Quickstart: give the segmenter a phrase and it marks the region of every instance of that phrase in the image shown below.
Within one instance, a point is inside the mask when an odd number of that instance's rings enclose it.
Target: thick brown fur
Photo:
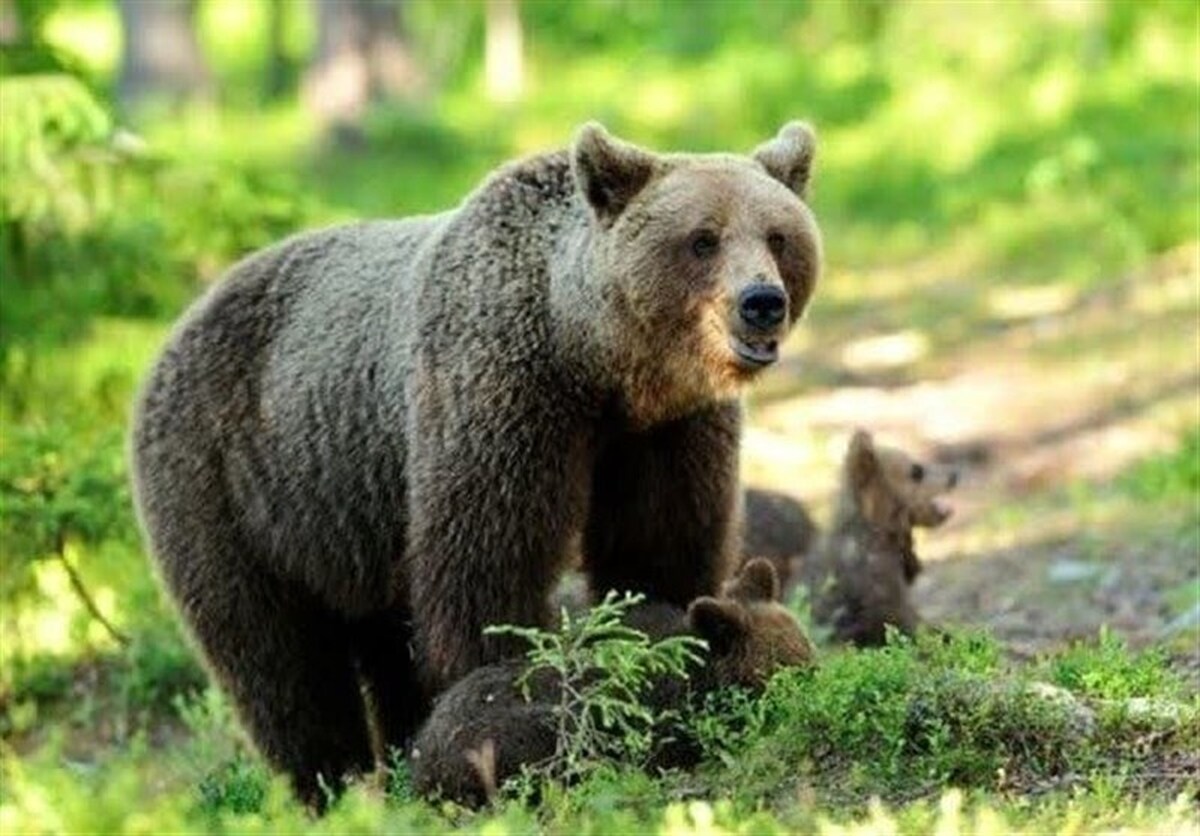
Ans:
[[[547,596],[576,542],[593,587],[632,589],[677,606],[717,590],[735,555],[740,388],[758,372],[737,346],[773,351],[805,309],[818,277],[821,255],[817,225],[802,199],[815,147],[811,130],[794,122],[750,155],[658,155],[612,138],[595,124],[582,127],[572,148],[505,165],[453,210],[429,217],[348,225],[299,235],[241,261],[181,319],[143,386],[131,440],[135,494],[141,523],[165,584],[218,682],[228,692],[258,749],[311,801],[321,802],[320,785],[370,765],[368,728],[359,680],[370,690],[374,725],[390,746],[403,746],[422,719],[431,696],[470,671],[511,651],[511,640],[482,636],[487,623],[547,624]],[[742,334],[734,298],[754,282],[783,290],[787,316],[771,334]]]
[[[742,519],[742,553],[746,560],[758,557],[768,558],[775,567],[785,591],[785,598],[800,576],[805,558],[816,545],[819,535],[819,530],[805,506],[798,500],[782,492],[749,487],[745,489]]]
[[[552,707],[558,702],[560,683],[545,668],[530,677],[530,700],[526,700],[516,683],[526,663],[515,659],[478,668],[443,694],[416,739],[410,759],[414,788],[422,795],[435,795],[472,806],[488,801],[497,786],[520,772],[522,766],[544,763],[555,754],[557,741]],[[812,647],[792,615],[778,603],[779,583],[769,560],[748,562],[737,577],[724,586],[720,597],[701,597],[685,610],[665,603],[646,603],[633,608],[625,622],[655,640],[686,633],[705,639],[709,649],[700,665],[692,667],[687,680],[672,676],[660,676],[641,698],[652,709],[680,708],[717,689],[734,685],[760,691],[770,676],[783,667],[809,664],[814,660]],[[679,768],[695,764],[700,754],[696,745],[672,729],[673,739],[660,741],[650,764],[655,768]]]
[[[815,595],[814,615],[817,621],[832,625],[836,638],[863,646],[883,644],[888,625],[911,635],[922,622],[911,600],[910,586],[922,567],[912,543],[914,526],[937,527],[951,514],[937,499],[956,485],[958,477],[953,469],[917,462],[900,450],[876,445],[869,434],[859,429],[852,438],[844,462],[834,522],[819,549],[804,562],[803,578]]]

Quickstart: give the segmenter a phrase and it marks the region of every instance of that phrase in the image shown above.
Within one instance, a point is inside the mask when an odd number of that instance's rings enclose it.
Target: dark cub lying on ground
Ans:
[[[442,695],[416,738],[410,757],[414,787],[421,795],[436,795],[473,806],[484,802],[495,788],[520,772],[522,766],[545,762],[556,753],[557,739],[553,708],[560,696],[561,682],[548,670],[537,671],[529,681],[530,699],[526,701],[517,682],[527,663],[516,659],[475,669]],[[699,664],[691,665],[687,679],[670,676],[659,677],[641,698],[652,709],[682,708],[712,691],[731,685],[760,690],[773,673],[784,666],[807,664],[812,660],[812,647],[792,615],[778,602],[779,580],[768,560],[749,561],[735,578],[726,584],[720,597],[700,597],[685,610],[665,603],[644,603],[633,608],[624,622],[655,641],[678,635],[693,635],[706,640],[709,649]],[[659,769],[694,765],[700,754],[694,743],[679,739],[659,742],[650,763]]]

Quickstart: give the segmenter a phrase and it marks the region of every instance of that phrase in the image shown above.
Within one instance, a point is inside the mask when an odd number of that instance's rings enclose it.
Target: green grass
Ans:
[[[832,653],[815,671],[780,674],[759,705],[737,704],[734,724],[750,729],[736,745],[718,747],[722,770],[714,773],[715,783],[748,789],[750,798],[772,798],[801,782],[853,807],[876,795],[895,800],[934,795],[945,785],[995,791],[1056,780],[1067,775],[1101,775],[1121,767],[1125,758],[1108,754],[1138,736],[1133,724],[1113,723],[1102,736],[1091,731],[1093,720],[1086,698],[1103,699],[1102,710],[1112,711],[1111,701],[1145,696],[1170,701],[1179,698],[1183,688],[1155,653],[1136,655],[1105,633],[1098,646],[1079,645],[1042,663],[1052,675],[1038,680],[1039,666],[1011,669],[1001,661],[1000,648],[985,636],[965,634],[947,641],[929,636],[916,646],[902,641],[878,651]],[[1197,739],[1197,701],[1179,704],[1184,717],[1173,746],[1193,746]],[[1041,680],[1069,688],[1073,695],[1046,696]],[[804,765],[798,778],[795,765]]]
[[[1119,483],[1120,490],[1142,502],[1169,501],[1194,501],[1200,493],[1200,426],[1189,430],[1185,433],[1177,450],[1171,453],[1146,460],[1123,475]]]
[[[428,101],[379,107],[365,120],[363,148],[327,149],[295,99],[261,99],[262,8],[227,0],[205,0],[200,27],[223,93],[221,107],[157,115],[134,125],[149,143],[146,156],[104,168],[96,191],[64,157],[59,198],[84,214],[0,218],[0,831],[431,832],[454,826],[470,832],[736,832],[1067,833],[1122,827],[1134,832],[1194,831],[1195,761],[1174,762],[1199,746],[1195,684],[1178,676],[1171,661],[1194,650],[1195,626],[1132,650],[1117,627],[1032,661],[1012,662],[1001,643],[981,632],[865,653],[827,650],[817,671],[780,675],[760,702],[731,699],[697,719],[710,756],[697,773],[654,778],[615,765],[529,809],[514,801],[479,815],[414,800],[401,764],[379,786],[357,785],[326,819],[314,823],[246,747],[227,704],[206,680],[142,553],[127,493],[123,445],[135,388],[177,314],[237,257],[301,228],[352,218],[431,211],[453,206],[495,165],[515,155],[565,145],[578,122],[596,117],[623,136],[661,149],[748,150],[792,117],[811,118],[821,135],[814,205],[825,231],[829,269],[804,332],[813,357],[828,363],[788,384],[802,393],[842,378],[829,356],[848,340],[897,331],[918,332],[930,356],[910,374],[941,372],[987,345],[1006,355],[1026,350],[1044,373],[1091,379],[1124,362],[1150,383],[1194,373],[1195,267],[1159,285],[1153,268],[1163,254],[1195,245],[1200,227],[1200,137],[1196,67],[1200,13],[1189,3],[996,4],[862,3],[525,3],[530,92],[517,106],[494,106],[480,95],[481,8],[411,0],[412,24],[440,88]],[[1112,480],[1064,479],[977,515],[970,557],[1041,548],[1039,527],[1053,521],[1074,558],[1110,566],[1138,553],[1172,620],[1200,606],[1193,559],[1200,546],[1200,438],[1191,406],[1140,407],[1131,394],[1131,412],[1179,437],[1174,449],[1135,461]],[[111,114],[120,29],[112,2],[60,2],[51,10],[46,35],[78,65],[98,106]],[[1054,598],[1088,625],[1099,624],[1094,588],[1040,586],[1013,593]],[[128,645],[115,642],[81,604],[53,544],[61,530],[66,558]],[[313,36],[307,14],[290,15],[286,51],[297,64]],[[1048,294],[1050,309],[1010,314],[1004,295],[1015,289]],[[1116,299],[1119,313],[1099,320],[1061,318],[1063,309]],[[1036,681],[1070,690],[1067,708],[1029,690]],[[1096,719],[1089,734],[1078,734],[1084,708]],[[0,188],[16,194],[14,172],[6,169]],[[1153,777],[1191,771],[1190,783]],[[1031,340],[989,343],[1027,330]],[[104,138],[79,140],[90,154]]]
[[[611,832],[689,821],[694,825],[710,820],[741,832],[787,832],[829,821],[897,819],[908,830],[961,814],[965,833],[983,817],[1027,826],[1070,821],[1084,828],[1111,820],[1115,800],[1131,804],[1123,823],[1151,827],[1179,819],[1178,793],[1196,790],[1185,782],[1146,787],[1142,774],[1174,754],[1192,752],[1200,741],[1200,699],[1177,699],[1179,683],[1146,674],[1159,660],[1140,656],[1105,638],[1094,648],[1077,647],[1045,663],[1062,684],[1084,683],[1074,698],[1035,690],[1033,670],[1010,670],[995,643],[979,634],[963,634],[947,641],[898,642],[878,651],[842,651],[829,655],[816,671],[782,671],[760,700],[743,699],[711,707],[707,737],[712,755],[695,775],[671,774],[657,780],[618,765],[597,769],[567,793],[547,786],[537,809],[512,799],[479,814],[413,799],[403,769],[395,770],[386,786],[357,785],[318,825],[311,822],[287,793],[244,748],[224,699],[213,689],[177,703],[182,743],[159,753],[140,734],[75,776],[62,771],[53,741],[37,756],[23,761],[6,755],[4,789],[0,791],[0,820],[18,830],[39,821],[69,831],[80,827],[135,831],[148,822],[178,830],[247,831],[381,832],[398,828],[434,833],[452,824],[473,832],[523,832],[536,827],[562,832]],[[1127,698],[1152,696],[1170,708],[1154,716],[1130,712]],[[1104,686],[1096,687],[1066,671],[1105,670]],[[1046,794],[1035,809],[1023,801],[1022,789]],[[46,798],[55,798],[53,815],[45,809]],[[883,814],[875,798],[897,813]],[[949,785],[966,794],[943,795]]]

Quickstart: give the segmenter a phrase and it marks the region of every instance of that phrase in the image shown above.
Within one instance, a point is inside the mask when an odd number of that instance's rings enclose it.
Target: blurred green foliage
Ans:
[[[1136,656],[1129,653],[1127,643],[1118,635],[1108,629],[1103,629],[1094,643],[1076,643],[1053,658],[1049,664],[1050,677],[1053,682],[1080,694],[1113,700],[1162,695],[1180,691],[1179,684],[1166,668],[1162,651],[1152,650]]]
[[[1178,730],[1162,734],[1168,748],[1200,742],[1200,701],[1171,702],[1187,693],[1179,679],[1166,669],[1160,653],[1136,654],[1105,630],[1097,642],[1079,643],[1032,666],[1017,670],[1003,662],[1001,648],[987,636],[965,632],[923,636],[915,644],[896,634],[884,650],[829,654],[816,669],[784,671],[777,675],[759,703],[721,695],[701,722],[700,735],[722,765],[722,780],[747,789],[751,797],[786,783],[801,763],[803,780],[820,781],[827,795],[853,803],[871,795],[908,795],[948,785],[986,789],[1006,781],[1018,788],[1068,774],[1106,773],[1116,767],[1125,746],[1146,732],[1145,723]],[[1147,696],[1161,701],[1170,708],[1160,716],[1132,720],[1126,701]],[[1073,690],[1055,691],[1035,677],[1047,670],[1053,683]],[[1096,712],[1107,721],[1097,734]]]
[[[926,330],[935,353],[954,354],[997,324],[986,297],[995,286],[1053,286],[1088,292],[1112,288],[1160,254],[1195,241],[1200,223],[1200,128],[1195,57],[1200,49],[1200,8],[1184,1],[1016,0],[1002,4],[846,1],[680,3],[630,0],[521,4],[528,67],[526,95],[513,105],[491,104],[482,93],[484,11],[481,3],[409,0],[406,11],[415,50],[434,86],[426,99],[380,104],[366,116],[360,147],[331,147],[298,101],[296,72],[274,98],[264,93],[267,3],[201,0],[200,32],[219,90],[219,104],[146,115],[123,114],[114,98],[120,35],[115,0],[14,0],[21,37],[0,46],[0,599],[0,728],[4,738],[0,829],[300,831],[315,827],[238,740],[228,710],[210,690],[141,553],[128,491],[123,439],[137,383],[178,312],[238,257],[299,229],[354,217],[398,215],[452,207],[494,166],[515,155],[565,145],[578,122],[595,117],[628,138],[662,149],[748,150],[792,117],[810,118],[821,136],[814,205],[825,231],[830,269],[813,320],[855,324],[889,321]],[[781,677],[763,703],[744,703],[696,719],[712,750],[714,807],[665,806],[696,789],[629,773],[595,775],[558,808],[449,819],[406,800],[398,777],[389,808],[357,790],[322,827],[332,832],[445,828],[447,821],[494,833],[557,824],[558,829],[702,828],[698,822],[748,823],[765,832],[817,828],[812,810],[778,798],[803,763],[817,763],[854,799],[880,785],[902,798],[951,778],[979,788],[1014,758],[1033,765],[1031,781],[1070,768],[1116,763],[1093,747],[1046,753],[1036,736],[1062,741],[1062,718],[1016,692],[980,693],[979,682],[1006,672],[996,645],[980,638],[834,657],[818,673]],[[1037,668],[1049,678],[1097,699],[1178,695],[1157,654],[1135,655],[1110,636]],[[1176,452],[1135,465],[1116,482],[1123,502],[1182,504],[1200,493],[1200,435],[1192,429]],[[67,541],[76,571],[130,643],[118,652],[93,629],[49,557]],[[1029,829],[1039,832],[1071,815],[1108,822],[1112,799],[1067,794]],[[315,37],[311,15],[290,4],[282,46],[293,68],[303,63]],[[112,725],[97,767],[64,770],[63,746]],[[913,832],[931,831],[943,813],[919,802],[899,815]],[[144,734],[186,741],[164,769]],[[1171,823],[1175,812],[1125,809],[1125,822]],[[31,739],[47,745],[39,758],[6,754]],[[767,798],[781,814],[756,812]]]
[[[1120,487],[1141,501],[1195,501],[1200,494],[1200,427],[1192,427],[1183,434],[1178,447],[1175,451],[1147,459],[1122,476]]]
[[[0,598],[11,603],[28,575],[20,570],[18,560],[60,555],[70,539],[98,545],[108,539],[133,540],[128,514],[129,492],[120,446],[102,439],[75,450],[61,449],[63,433],[21,427],[7,437],[5,455],[0,458],[0,564],[2,568]]]
[[[111,200],[106,199],[105,169],[116,167],[107,153],[114,129],[108,114],[82,83],[68,75],[30,75],[0,80],[0,109],[5,115],[6,126],[0,134],[0,172],[5,182],[0,209],[0,223],[17,227],[24,239],[38,224],[85,225],[96,212],[111,209]]]
[[[110,110],[73,77],[25,75],[0,79],[0,102],[6,117],[0,130],[0,163],[4,184],[0,192],[0,252],[8,290],[0,319],[0,381],[12,372],[7,350],[15,344],[54,343],[84,330],[90,317],[103,314],[160,317],[172,315],[195,293],[201,279],[212,279],[219,268],[240,254],[272,242],[303,223],[307,202],[297,196],[281,174],[243,170],[231,164],[184,165],[166,155],[151,156],[138,136],[116,129]]]

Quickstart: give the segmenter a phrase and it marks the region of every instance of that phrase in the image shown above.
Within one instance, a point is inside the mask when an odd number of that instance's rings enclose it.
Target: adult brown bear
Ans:
[[[740,388],[777,357],[777,346],[809,301],[821,266],[819,232],[803,197],[813,156],[813,133],[794,122],[750,155],[658,155],[614,139],[596,124],[582,127],[571,149],[527,158],[499,169],[457,208],[432,217],[355,224],[297,236],[243,260],[183,317],[144,385],[132,438],[136,496],[142,524],[164,581],[211,667],[267,760],[290,775],[302,797],[320,801],[320,785],[371,763],[362,681],[385,742],[401,747],[425,714],[429,695],[512,648],[480,632],[488,623],[546,624],[548,593],[577,542],[593,588],[633,590],[678,606],[715,592],[736,557]]]

